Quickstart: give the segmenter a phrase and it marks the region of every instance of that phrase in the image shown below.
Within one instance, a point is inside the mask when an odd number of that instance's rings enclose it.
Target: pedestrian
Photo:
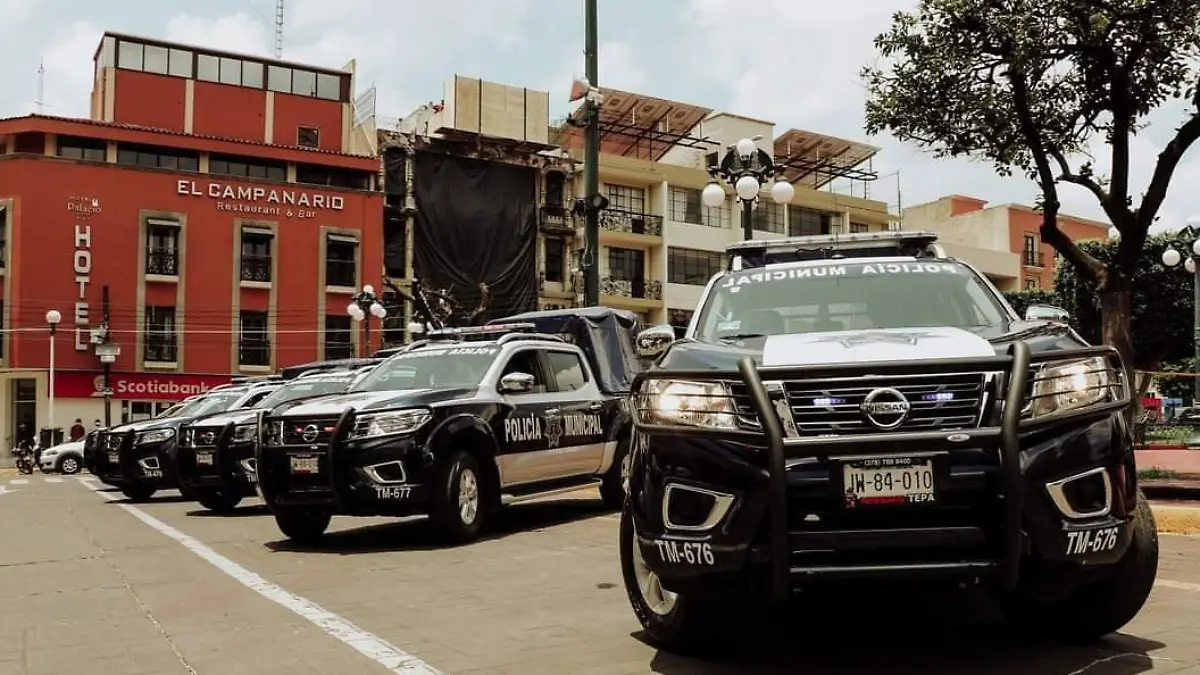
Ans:
[[[77,418],[70,430],[70,441],[74,442],[82,439],[86,434],[86,429],[82,423],[81,418]]]
[[[99,430],[103,427],[102,426],[101,420],[97,419],[94,422],[94,428],[95,430]]]

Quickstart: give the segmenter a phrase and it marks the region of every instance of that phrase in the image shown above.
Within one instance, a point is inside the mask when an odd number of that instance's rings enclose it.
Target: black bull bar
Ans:
[[[645,433],[716,436],[747,442],[766,441],[769,484],[769,522],[772,589],[777,598],[786,598],[791,592],[786,481],[786,458],[824,456],[853,448],[858,452],[880,453],[919,447],[941,450],[968,447],[999,449],[1004,509],[1004,547],[1000,579],[1004,589],[1010,591],[1017,586],[1021,551],[1023,500],[1020,463],[1020,440],[1023,435],[1065,423],[1084,423],[1103,419],[1131,405],[1129,376],[1116,349],[1104,346],[1060,350],[1032,354],[1026,342],[1018,341],[1010,345],[1005,355],[887,362],[867,362],[796,366],[758,366],[749,355],[738,361],[737,372],[725,370],[658,370],[640,373],[631,387],[636,405],[646,380],[678,380],[699,382],[742,381],[762,429],[715,430],[710,428],[641,423],[641,414],[635,415],[635,428]],[[1005,394],[997,397],[1001,413],[997,422],[994,408],[981,410],[979,427],[950,430],[901,431],[833,436],[787,436],[773,402],[786,399],[786,391],[779,381],[951,374],[956,373],[998,373]],[[1109,400],[1090,406],[1033,417],[1022,417],[1026,407],[1033,401],[1029,387],[1040,378],[1031,377],[1033,368],[1051,362],[1069,362],[1098,357],[1105,359],[1117,377]]]

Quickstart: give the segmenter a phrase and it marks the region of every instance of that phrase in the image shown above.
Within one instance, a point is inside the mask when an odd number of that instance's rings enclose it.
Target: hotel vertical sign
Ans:
[[[87,351],[90,346],[90,320],[87,296],[88,286],[91,282],[92,260],[92,217],[101,212],[99,199],[73,196],[68,198],[67,209],[74,217],[73,273],[77,293],[73,309],[74,337],[74,346],[77,351]]]

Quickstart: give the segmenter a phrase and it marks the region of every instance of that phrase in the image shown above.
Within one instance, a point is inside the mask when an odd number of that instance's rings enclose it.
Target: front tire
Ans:
[[[1105,577],[1082,587],[1064,598],[1050,601],[1040,600],[1018,592],[1010,601],[1007,613],[1010,623],[1023,631],[1033,630],[1039,635],[1052,637],[1071,642],[1092,642],[1119,630],[1136,617],[1146,602],[1156,579],[1159,555],[1158,535],[1153,513],[1143,494],[1139,490],[1131,540],[1128,550]]]
[[[439,465],[430,508],[430,517],[438,533],[453,543],[466,543],[477,538],[482,528],[485,508],[483,479],[478,462],[470,453],[459,451],[454,453]]]
[[[619,553],[624,586],[634,612],[648,637],[655,644],[679,653],[694,653],[715,642],[711,640],[724,626],[721,610],[726,606],[722,599],[727,595],[719,588],[705,588],[706,584],[694,584],[688,591],[672,592],[662,587],[661,581],[646,563],[636,542],[635,527],[630,509],[625,507],[621,515],[619,531]],[[737,617],[737,613],[725,613],[726,617]]]
[[[332,519],[332,510],[318,507],[283,507],[277,506],[273,509],[275,519],[281,532],[289,539],[299,544],[308,546],[317,544],[323,536]]]
[[[624,504],[626,494],[624,481],[630,456],[629,452],[631,443],[627,436],[619,441],[609,470],[603,475],[600,487],[600,493],[604,507],[611,510],[620,510]]]
[[[205,490],[198,495],[197,500],[200,505],[209,510],[218,513],[229,513],[235,510],[238,505],[242,500],[242,495],[224,490]]]

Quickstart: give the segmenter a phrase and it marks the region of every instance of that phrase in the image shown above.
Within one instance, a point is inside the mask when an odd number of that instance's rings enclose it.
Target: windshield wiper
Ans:
[[[758,333],[739,333],[735,334],[721,336],[716,339],[723,341],[750,339],[768,337],[764,334]]]

